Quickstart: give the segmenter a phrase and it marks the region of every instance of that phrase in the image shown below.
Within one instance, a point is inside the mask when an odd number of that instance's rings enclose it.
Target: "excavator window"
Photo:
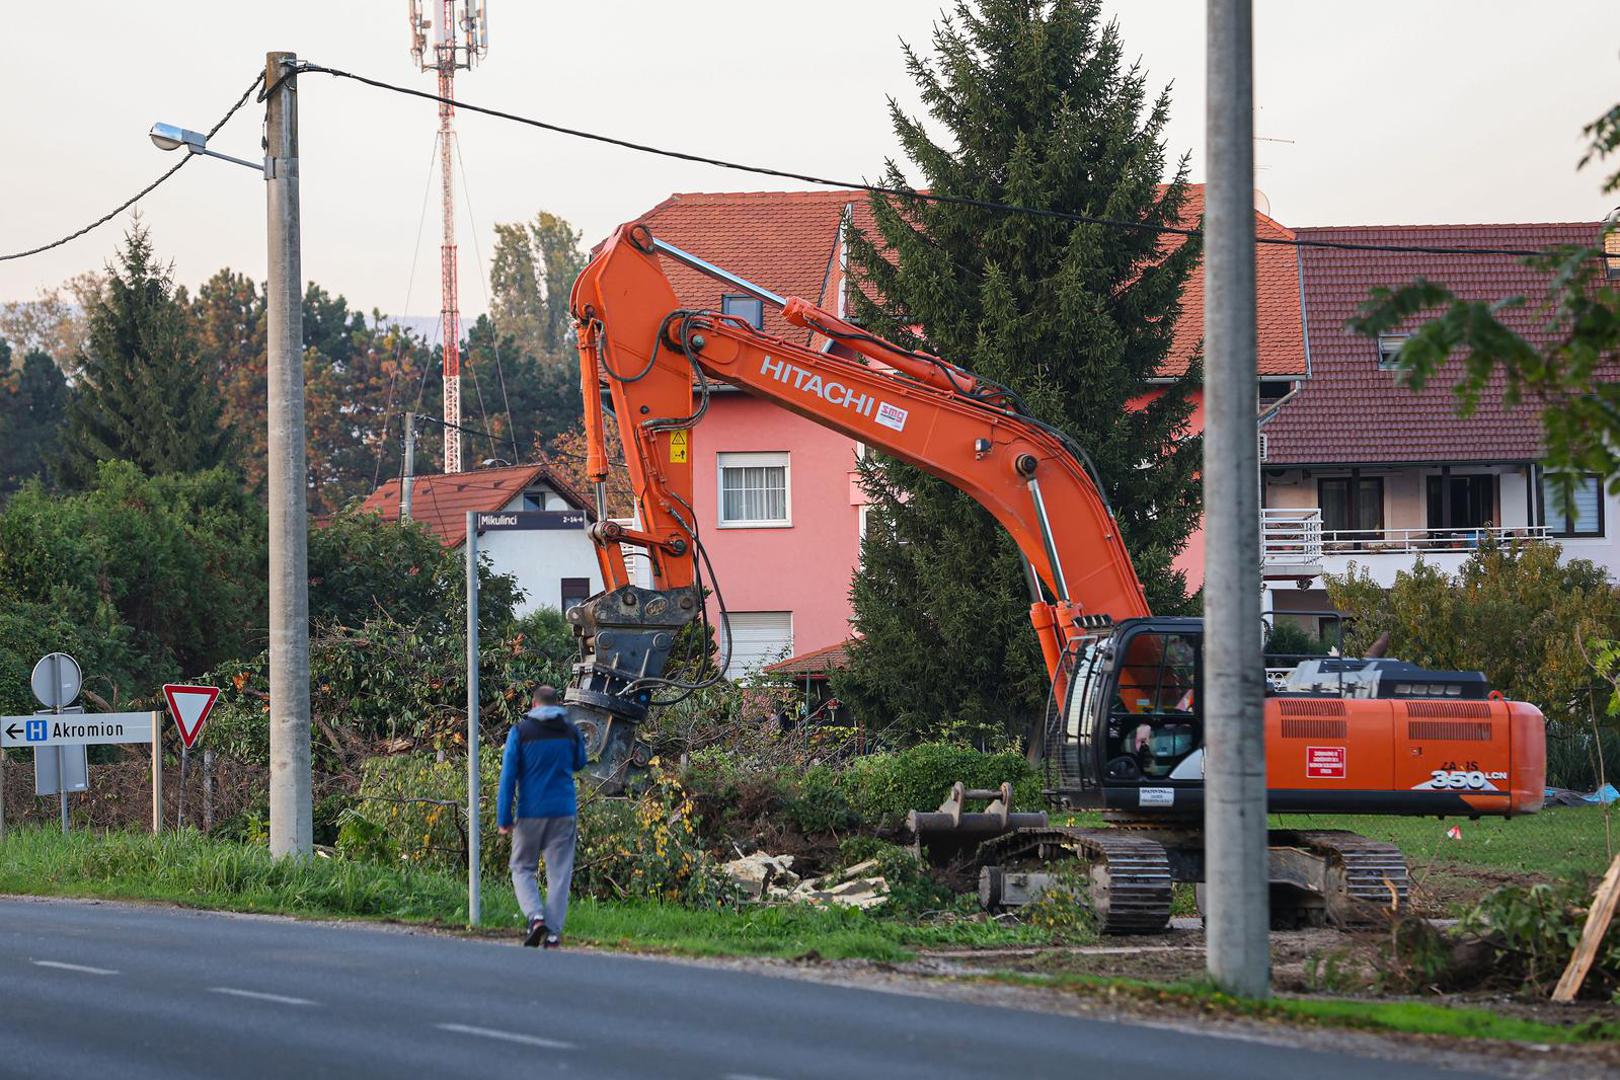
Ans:
[[[1108,777],[1113,780],[1158,779],[1168,777],[1177,765],[1201,745],[1202,726],[1201,715],[1201,638],[1195,634],[1145,630],[1129,636],[1115,665],[1115,686],[1108,719],[1107,743]]]

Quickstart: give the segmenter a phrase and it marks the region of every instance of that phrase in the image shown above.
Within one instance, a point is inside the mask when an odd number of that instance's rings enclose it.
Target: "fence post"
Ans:
[[[158,712],[154,712],[152,726],[152,830],[155,835],[163,830],[163,782],[162,759],[162,728]]]
[[[210,749],[205,749],[203,755],[203,831],[207,833],[211,832],[213,824],[213,792],[214,752]]]

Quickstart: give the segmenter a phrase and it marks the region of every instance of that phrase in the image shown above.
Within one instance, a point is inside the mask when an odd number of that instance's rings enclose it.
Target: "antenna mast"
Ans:
[[[459,318],[456,247],[454,229],[453,148],[453,106],[443,99],[439,104],[439,140],[442,192],[441,305],[443,360],[444,472],[462,472]],[[436,29],[432,20],[423,14],[423,0],[409,0],[411,55],[421,70],[437,73],[439,98],[452,99],[456,69],[470,69],[488,53],[487,3],[483,0],[425,0],[440,9]],[[433,44],[429,47],[428,31],[435,30]]]

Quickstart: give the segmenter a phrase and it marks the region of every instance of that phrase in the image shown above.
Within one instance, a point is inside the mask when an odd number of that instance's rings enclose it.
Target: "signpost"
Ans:
[[[148,742],[153,743],[154,831],[161,826],[155,808],[161,805],[161,753],[159,716],[154,712],[126,712],[87,714],[75,704],[82,686],[82,672],[76,661],[66,653],[51,653],[41,659],[31,673],[31,689],[45,711],[27,716],[0,716],[0,752],[13,747],[33,749],[35,762],[36,795],[59,795],[62,831],[69,829],[69,793],[89,790],[85,746]],[[4,772],[0,772],[0,839],[4,836],[3,799]],[[193,738],[202,721],[200,717],[193,727]]]
[[[182,739],[179,800],[177,807],[177,828],[183,827],[184,820],[186,781],[190,749],[200,736],[204,724],[220,693],[218,687],[184,684],[164,684],[163,691]]]
[[[42,658],[35,666],[31,674],[31,689],[41,705],[57,714],[77,700],[82,684],[82,672],[76,661],[67,654],[54,651]],[[55,783],[52,788],[59,798],[61,827],[65,836],[69,828],[69,786],[65,781],[70,761],[59,747],[55,752]],[[41,772],[40,754],[36,749],[36,796],[42,792],[39,783],[45,774]],[[84,786],[75,790],[88,790],[88,766],[81,761],[72,763],[84,776]],[[82,748],[75,753],[82,759]]]

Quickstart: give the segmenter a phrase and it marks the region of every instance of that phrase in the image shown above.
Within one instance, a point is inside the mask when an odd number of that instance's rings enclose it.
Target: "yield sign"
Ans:
[[[220,692],[218,687],[178,684],[164,684],[163,689],[171,713],[177,724],[184,746],[188,749],[194,745],[200,735],[203,726]]]

